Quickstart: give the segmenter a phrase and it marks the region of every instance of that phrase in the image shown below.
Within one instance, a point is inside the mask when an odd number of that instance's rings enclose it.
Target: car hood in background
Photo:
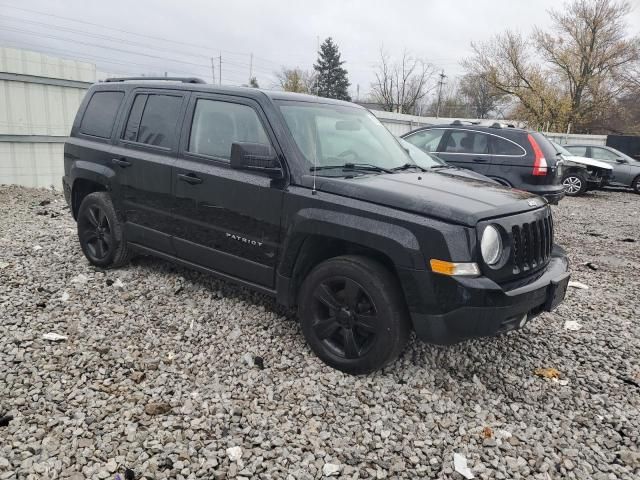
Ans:
[[[595,167],[601,168],[607,170],[613,170],[613,167],[607,163],[596,160],[586,157],[570,155],[562,155],[565,159],[572,162]]]
[[[536,209],[546,204],[546,200],[529,193],[504,187],[483,177],[479,179],[474,175],[454,169],[447,168],[418,173],[414,172],[355,176],[351,178],[335,177],[316,177],[317,190],[403,210],[473,227],[481,220]],[[312,177],[308,176],[304,178],[304,186],[311,186]]]

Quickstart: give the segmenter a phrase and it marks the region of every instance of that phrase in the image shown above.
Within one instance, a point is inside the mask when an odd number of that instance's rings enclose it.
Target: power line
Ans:
[[[94,47],[124,53],[151,58],[194,66],[208,68],[208,65],[177,59],[168,58],[156,55],[111,47],[99,44],[87,42],[83,42],[83,44]],[[65,42],[70,42],[75,43],[77,40],[53,35],[16,28],[4,27],[3,30],[15,32],[19,34],[33,35]]]

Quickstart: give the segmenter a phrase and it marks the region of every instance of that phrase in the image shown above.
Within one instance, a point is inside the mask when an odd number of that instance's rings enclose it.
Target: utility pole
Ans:
[[[212,57],[210,58],[211,62],[212,80],[212,84],[215,84],[216,82],[215,68],[214,57]]]
[[[221,81],[222,65],[222,56],[220,51],[219,62],[219,69],[218,73],[219,77],[219,85],[222,85]]]
[[[442,89],[444,84],[444,80],[447,76],[444,74],[444,70],[443,69],[439,75],[440,79],[438,83],[439,88],[438,88],[437,109],[436,114],[436,118],[440,117],[439,116],[441,103],[442,92]]]
[[[253,77],[252,71],[253,57],[253,53],[250,54],[249,74],[248,84],[250,85]]]
[[[357,83],[357,92],[356,101],[359,101],[360,87],[359,83],[358,85]]]

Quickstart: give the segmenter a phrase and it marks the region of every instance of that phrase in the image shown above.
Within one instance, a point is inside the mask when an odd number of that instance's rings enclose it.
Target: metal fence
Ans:
[[[372,112],[393,134],[398,136],[423,126],[449,124],[456,120],[462,120],[466,122],[478,122],[483,125],[489,125],[496,121],[505,122],[500,120],[474,119],[462,119],[438,117],[421,117],[390,112],[372,110]],[[607,135],[590,135],[554,133],[542,132],[549,138],[561,144],[567,144],[576,143],[594,145],[606,145]],[[522,126],[521,122],[515,122],[515,126]]]
[[[58,58],[31,51],[0,47],[0,184],[16,184],[31,187],[49,187],[60,188],[61,178],[63,174],[63,144],[70,130],[76,112],[88,87],[97,80],[98,74],[93,64]],[[393,134],[398,136],[422,126],[453,123],[454,118],[423,117],[380,111],[372,111]],[[562,144],[577,142],[598,145],[606,145],[606,136],[592,135],[569,135],[550,133],[546,135]],[[489,120],[465,119],[485,123]]]

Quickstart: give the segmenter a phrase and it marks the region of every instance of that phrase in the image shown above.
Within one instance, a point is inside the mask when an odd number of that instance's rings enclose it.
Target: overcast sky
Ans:
[[[352,84],[351,90],[355,98],[356,85],[360,85],[360,97],[364,97],[369,90],[381,46],[393,57],[398,57],[404,49],[442,69],[451,77],[461,74],[460,60],[470,54],[470,42],[484,40],[507,28],[529,33],[534,25],[548,27],[547,9],[561,4],[560,0],[317,0],[312,2],[287,0],[240,0],[226,1],[204,0],[100,0],[0,0],[0,45],[46,51],[54,55],[93,60],[101,71],[117,73],[157,73],[190,74],[211,80],[211,57],[215,57],[216,78],[219,66],[218,56],[222,55],[222,82],[228,84],[246,83],[249,76],[250,53],[253,53],[253,71],[261,86],[269,88],[274,85],[274,72],[284,66],[310,69],[316,57],[317,41],[330,36],[338,43]],[[632,17],[636,34],[640,12],[637,7]]]

